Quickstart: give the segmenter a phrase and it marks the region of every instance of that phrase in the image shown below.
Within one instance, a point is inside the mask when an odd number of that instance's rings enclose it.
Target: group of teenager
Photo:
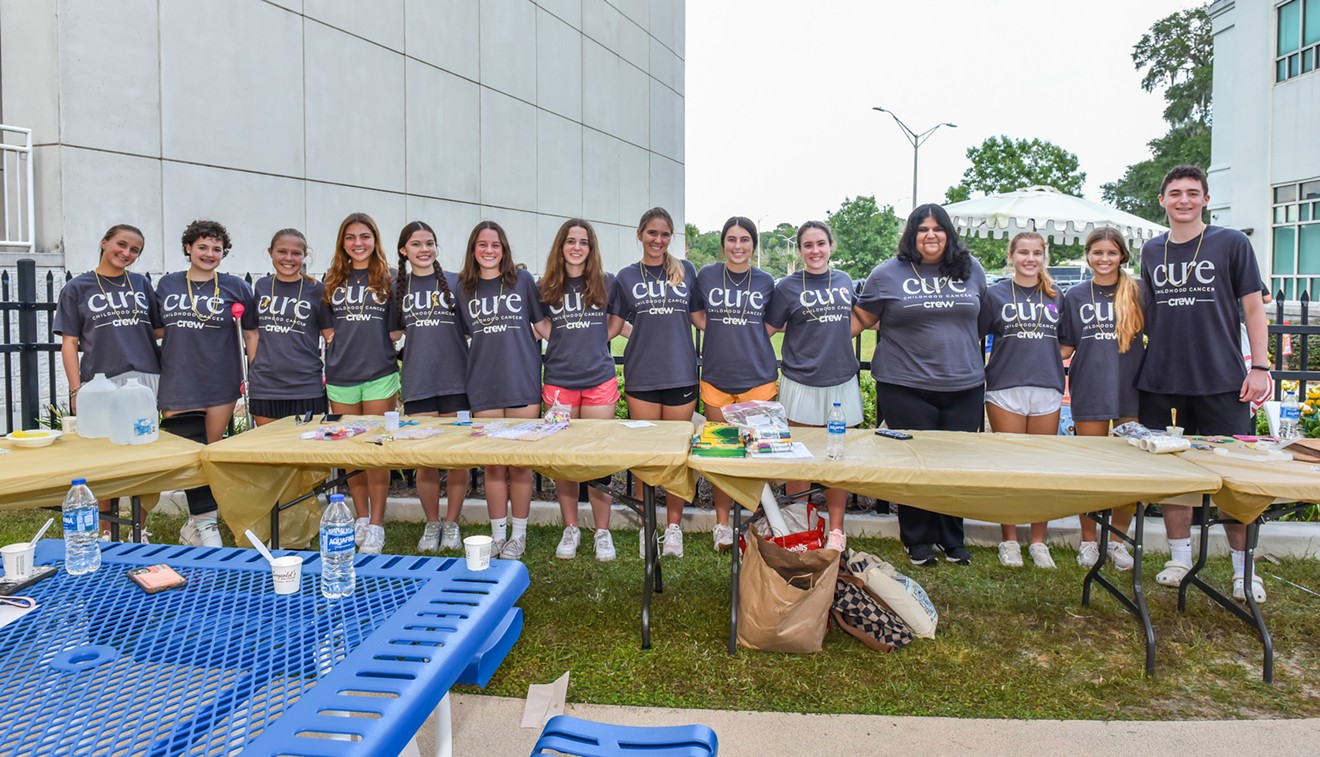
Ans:
[[[605,271],[595,230],[584,218],[565,220],[552,242],[539,282],[518,263],[502,226],[485,220],[471,230],[458,273],[441,270],[436,232],[420,220],[400,230],[393,266],[374,219],[356,212],[341,222],[323,281],[309,277],[307,240],[294,228],[275,232],[268,250],[274,272],[252,285],[218,270],[232,243],[225,228],[215,221],[194,221],[181,237],[188,269],[151,282],[130,270],[145,244],[140,230],[119,224],[104,234],[97,268],[68,282],[55,318],[75,412],[78,387],[98,372],[121,384],[132,377],[156,389],[166,428],[206,444],[223,436],[239,397],[243,356],[249,361],[249,408],[258,425],[305,413],[382,414],[402,404],[405,415],[532,419],[554,402],[571,407],[573,417],[612,418],[620,396],[609,342],[624,334],[623,383],[630,417],[643,420],[690,420],[700,399],[706,419],[723,420],[723,408],[742,401],[778,399],[793,426],[824,426],[834,402],[841,404],[848,426],[862,424],[863,410],[853,338],[865,329],[878,329],[872,368],[880,417],[894,429],[979,431],[1056,434],[1068,360],[1072,416],[1079,435],[1102,435],[1130,419],[1160,429],[1176,418],[1189,434],[1230,435],[1252,431],[1251,401],[1263,399],[1269,387],[1261,277],[1249,242],[1240,232],[1203,223],[1209,190],[1202,170],[1182,165],[1165,176],[1160,196],[1171,230],[1142,246],[1139,281],[1124,269],[1132,256],[1121,233],[1097,228],[1084,242],[1092,278],[1061,293],[1050,279],[1045,239],[1034,233],[1018,234],[1008,245],[1012,276],[990,286],[942,207],[922,204],[910,214],[895,256],[877,265],[858,291],[849,275],[830,266],[836,240],[827,223],[808,220],[796,232],[802,267],[778,281],[752,264],[760,236],[753,221],[736,215],[721,228],[722,260],[700,269],[669,252],[675,223],[662,207],[645,211],[636,228],[642,258],[612,274]],[[529,468],[487,465],[484,480],[495,555],[514,560],[525,554],[532,486]],[[970,563],[961,519],[909,506],[899,507],[901,539],[913,564]],[[419,469],[416,486],[427,520],[419,550],[458,549],[461,543],[458,520],[469,481],[465,470],[447,471],[447,513],[439,515],[440,473]],[[389,470],[370,470],[349,480],[362,552],[381,552]],[[1190,507],[1163,507],[1172,555],[1156,581],[1175,586],[1190,569]],[[180,537],[190,543],[220,545],[214,497],[204,488],[187,492],[190,517]],[[565,528],[555,556],[572,559],[579,547],[578,482],[555,481]],[[614,559],[608,494],[590,490],[596,558]],[[668,495],[662,554],[683,555],[682,499]],[[845,491],[828,489],[829,548],[843,549]],[[730,497],[715,491],[714,548],[731,548]],[[1043,522],[1031,525],[1028,555],[1037,566],[1053,567]],[[1243,594],[1245,530],[1228,526],[1238,598]],[[1007,566],[1023,565],[1016,524],[1005,524],[998,557]],[[1095,524],[1083,516],[1079,563],[1093,566],[1100,556]],[[1118,570],[1131,568],[1132,556],[1117,539],[1105,547]],[[1242,362],[1241,324],[1250,338],[1250,366]],[[243,303],[241,351],[232,305]],[[704,330],[700,369],[691,329]],[[988,363],[980,345],[986,334],[994,337]],[[783,332],[779,363],[770,336]],[[1250,589],[1263,602],[1264,588],[1256,576]],[[789,492],[806,490],[807,482],[789,482]]]

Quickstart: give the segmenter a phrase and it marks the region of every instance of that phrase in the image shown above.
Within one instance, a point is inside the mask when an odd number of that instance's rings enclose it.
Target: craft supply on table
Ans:
[[[303,439],[314,440],[324,440],[335,441],[354,437],[366,433],[374,428],[379,428],[383,423],[379,421],[367,421],[347,424],[337,424],[323,425],[315,429],[301,433],[299,437]]]
[[[729,423],[713,422],[707,421],[703,426],[701,430],[693,436],[691,450],[692,455],[704,457],[745,457],[745,444],[740,434],[739,427]]]
[[[489,423],[482,427],[474,429],[471,436],[526,441],[535,441],[546,438],[567,428],[569,423],[547,423],[543,421],[532,421],[509,425],[501,422]]]

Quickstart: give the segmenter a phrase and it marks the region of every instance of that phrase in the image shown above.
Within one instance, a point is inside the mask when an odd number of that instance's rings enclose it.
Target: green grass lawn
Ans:
[[[1176,612],[1176,592],[1155,585],[1151,569],[1145,585],[1157,635],[1157,676],[1142,676],[1143,648],[1136,625],[1111,597],[1097,593],[1090,608],[1080,606],[1082,572],[1069,552],[1056,549],[1057,571],[1000,568],[991,549],[975,549],[971,567],[909,568],[894,540],[854,539],[851,545],[877,553],[920,580],[941,613],[938,636],[890,654],[873,653],[835,628],[828,633],[822,654],[799,656],[743,651],[732,657],[726,653],[729,557],[713,554],[707,534],[688,534],[685,559],[663,561],[665,592],[653,600],[653,649],[640,650],[641,566],[634,532],[615,532],[619,560],[603,565],[592,558],[589,533],[576,561],[554,560],[559,528],[533,526],[527,562],[532,582],[521,603],[527,616],[523,635],[485,693],[522,698],[531,683],[546,683],[571,670],[571,702],[770,711],[1061,719],[1204,719],[1320,716],[1320,599],[1266,577],[1270,597],[1265,609],[1276,648],[1276,684],[1267,686],[1260,679],[1261,652],[1253,632],[1194,592],[1186,615]],[[1263,571],[1320,590],[1320,562],[1291,560],[1278,565],[1261,562]],[[0,544],[30,537],[47,515],[36,512],[0,513]],[[386,551],[412,555],[421,524],[390,524]],[[182,518],[151,515],[149,526],[157,542],[174,541]],[[1211,580],[1226,585],[1230,569],[1226,558],[1212,561]]]

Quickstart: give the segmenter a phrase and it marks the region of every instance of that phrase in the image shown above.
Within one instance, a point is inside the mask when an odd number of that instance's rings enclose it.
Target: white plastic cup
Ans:
[[[471,571],[480,571],[488,569],[490,565],[493,545],[492,536],[480,535],[465,537],[464,542],[467,567]]]
[[[77,417],[72,415],[66,415],[61,418],[61,430],[66,435],[73,436],[77,431]]]
[[[300,587],[303,560],[299,555],[277,557],[271,562],[273,584],[275,593],[285,595],[297,593]]]
[[[384,413],[385,425],[386,431],[392,432],[400,429],[400,414],[396,411],[388,411]]]
[[[471,424],[471,413],[467,410],[461,410],[457,412],[456,424],[461,425]]]
[[[1180,438],[1183,436],[1184,428],[1177,426],[1171,425],[1166,427],[1166,431],[1170,437]]]
[[[3,560],[3,566],[6,577],[20,578],[29,575],[33,572],[35,547],[28,541],[4,546],[0,550]]]

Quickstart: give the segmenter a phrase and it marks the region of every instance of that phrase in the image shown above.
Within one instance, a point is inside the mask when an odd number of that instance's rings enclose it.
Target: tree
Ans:
[[[702,233],[696,225],[689,223],[685,226],[686,258],[698,269],[707,264],[719,261],[721,252],[718,230]]]
[[[1146,71],[1141,85],[1147,93],[1163,86],[1166,105],[1163,117],[1170,127],[1165,136],[1150,141],[1151,158],[1129,166],[1120,180],[1102,185],[1102,198],[1119,208],[1157,222],[1163,221],[1164,213],[1157,200],[1163,176],[1175,165],[1186,164],[1205,166],[1210,163],[1210,149],[1213,61],[1212,27],[1206,5],[1180,11],[1157,21],[1133,49],[1132,58],[1136,69]]]
[[[992,194],[1007,192],[1034,185],[1048,185],[1068,194],[1080,196],[1087,175],[1080,171],[1077,155],[1048,141],[1037,139],[1011,139],[1005,136],[987,138],[979,147],[968,148],[966,155],[970,163],[959,184],[949,188],[946,193],[946,202],[956,202],[968,199],[975,193]]]
[[[878,263],[895,255],[903,222],[896,214],[891,205],[886,205],[883,209],[878,206],[874,196],[859,196],[855,198],[846,198],[837,211],[827,214],[827,220],[834,233],[836,245],[833,257],[833,265],[858,280],[866,278]]]

